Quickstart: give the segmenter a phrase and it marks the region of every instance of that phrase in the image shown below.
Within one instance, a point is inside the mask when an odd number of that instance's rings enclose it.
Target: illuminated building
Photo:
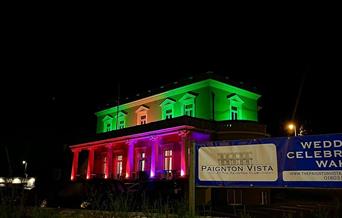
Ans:
[[[185,81],[172,83],[172,87],[162,86],[157,94],[149,91],[147,97],[125,102],[96,112],[97,120],[97,135],[87,141],[70,146],[73,156],[71,180],[76,180],[77,176],[81,174],[79,164],[79,156],[81,152],[86,153],[87,159],[87,169],[85,174],[87,179],[98,177],[109,179],[117,179],[134,180],[143,177],[153,179],[178,178],[187,178],[189,174],[189,148],[196,142],[201,142],[211,140],[258,138],[266,136],[266,127],[258,122],[258,101],[260,95],[234,84],[228,80],[216,77],[212,74],[206,74],[205,77],[194,78],[190,77]]]

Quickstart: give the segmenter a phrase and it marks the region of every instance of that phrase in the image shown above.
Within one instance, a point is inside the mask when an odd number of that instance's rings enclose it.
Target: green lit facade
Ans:
[[[189,116],[214,121],[242,120],[251,121],[258,121],[258,117],[257,110],[258,106],[257,102],[261,95],[256,93],[212,79],[207,79],[170,90],[134,101],[100,111],[96,113],[97,117],[97,133],[109,132],[109,131],[146,124],[158,121],[184,116]]]

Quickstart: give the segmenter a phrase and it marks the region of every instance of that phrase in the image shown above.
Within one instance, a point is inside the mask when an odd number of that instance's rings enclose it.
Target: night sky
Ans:
[[[8,174],[7,148],[14,174],[20,175],[22,171],[21,160],[29,160],[29,174],[39,174],[45,170],[54,168],[71,166],[70,153],[68,146],[81,138],[95,133],[96,119],[94,113],[107,103],[114,104],[118,94],[117,87],[120,83],[120,98],[133,97],[137,94],[182,79],[209,71],[253,87],[263,96],[259,103],[262,108],[259,113],[260,122],[266,124],[268,132],[273,136],[286,136],[285,123],[293,117],[311,134],[317,134],[342,132],[341,122],[342,118],[340,106],[341,81],[338,77],[341,71],[340,60],[331,57],[325,49],[310,42],[288,35],[289,38],[271,38],[262,36],[250,38],[247,34],[236,34],[227,38],[223,37],[217,32],[200,31],[196,34],[163,30],[154,32],[140,29],[127,32],[118,31],[118,35],[105,31],[89,34],[84,30],[80,33],[70,27],[64,31],[50,29],[45,32],[26,27],[19,33],[9,34],[7,44],[3,52],[3,71],[1,77],[1,89],[0,176]],[[293,113],[301,85],[302,89],[298,102],[296,113]]]

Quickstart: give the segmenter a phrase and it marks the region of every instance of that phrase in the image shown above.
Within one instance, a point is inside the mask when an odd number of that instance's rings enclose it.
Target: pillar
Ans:
[[[126,171],[126,173],[125,177],[128,178],[126,179],[131,178],[131,174],[134,170],[134,144],[137,142],[133,140],[129,140],[125,143],[128,145],[127,154]]]
[[[93,175],[94,161],[94,150],[93,148],[89,148],[88,160],[87,175],[87,179],[91,179]]]
[[[78,165],[79,150],[72,150],[73,154],[73,161],[72,165],[71,178],[72,181],[76,180],[77,175]]]
[[[187,169],[187,160],[188,156],[187,151],[187,144],[189,133],[189,131],[185,130],[181,131],[180,131],[178,135],[180,136],[181,140],[180,139],[181,151],[181,173],[180,171],[181,176],[186,176],[188,174]]]
[[[150,137],[151,145],[151,159],[150,176],[151,178],[155,177],[156,173],[157,166],[158,162],[158,160],[159,148],[158,150],[160,138],[157,136],[152,136]]]
[[[111,143],[107,145],[107,154],[106,169],[105,176],[106,180],[108,178],[112,178],[112,174],[113,170],[112,165],[113,167],[113,160],[112,156],[113,158],[112,147],[112,143]]]

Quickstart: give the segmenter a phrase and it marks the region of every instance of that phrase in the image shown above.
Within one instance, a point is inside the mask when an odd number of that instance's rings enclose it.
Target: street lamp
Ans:
[[[24,171],[26,180],[28,176],[27,171],[27,165],[28,163],[24,160],[23,159],[22,163],[24,166]]]
[[[293,123],[289,123],[287,127],[289,130],[293,131],[294,129],[294,136],[297,136],[296,127],[297,126]]]

